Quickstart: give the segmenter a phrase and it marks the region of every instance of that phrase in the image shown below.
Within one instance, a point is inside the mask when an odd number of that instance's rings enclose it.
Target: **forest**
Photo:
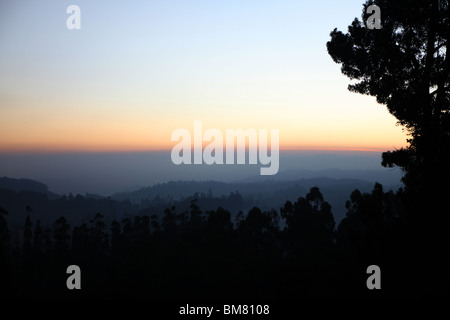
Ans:
[[[346,203],[347,215],[337,227],[330,207],[317,187],[311,188],[305,197],[300,197],[294,202],[286,201],[282,208],[263,211],[255,207],[234,217],[224,208],[203,212],[195,199],[191,201],[189,210],[179,211],[174,207],[168,208],[160,219],[157,215],[136,215],[106,224],[104,215],[98,213],[86,222],[73,226],[62,215],[49,226],[33,219],[33,208],[27,206],[21,242],[12,243],[6,219],[8,212],[2,207],[0,221],[2,295],[12,297],[73,298],[87,297],[120,298],[222,299],[226,298],[279,299],[318,298],[352,298],[395,297],[399,294],[415,297],[423,294],[401,269],[408,245],[399,243],[404,213],[401,202],[404,190],[385,192],[380,184],[376,184],[371,192],[365,194],[355,189]],[[374,264],[389,272],[383,273],[383,290],[368,290],[366,286],[367,267]],[[82,271],[82,290],[68,290],[66,286],[66,268],[70,265],[78,265]]]

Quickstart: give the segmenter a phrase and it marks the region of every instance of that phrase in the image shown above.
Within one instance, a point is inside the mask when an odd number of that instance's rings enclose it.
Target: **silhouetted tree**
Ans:
[[[241,223],[241,222],[245,220],[244,213],[242,210],[239,210],[239,211],[235,218],[236,224],[236,228],[238,228]]]
[[[128,218],[126,218],[122,220],[122,243],[125,250],[130,250],[133,240],[133,229],[131,220]]]
[[[9,243],[10,237],[8,228],[7,223],[3,215],[7,215],[8,213],[4,208],[0,207],[0,279],[3,279],[3,277],[7,278],[5,272],[7,257],[9,249]]]
[[[121,229],[120,223],[115,220],[111,222],[111,247],[113,255],[118,255],[122,253],[123,249],[123,243]]]
[[[208,213],[207,226],[210,232],[215,234],[219,233],[221,234],[230,232],[233,228],[233,226],[231,222],[231,216],[230,212],[220,207],[216,210]]]
[[[10,285],[13,280],[11,277],[11,272],[8,267],[9,261],[9,232],[6,220],[4,219],[4,215],[7,215],[8,213],[4,208],[0,207],[0,296],[9,295],[11,294],[10,290]]]
[[[192,227],[197,227],[202,223],[203,219],[202,212],[197,204],[197,198],[195,198],[195,199],[191,201],[190,210],[190,215],[189,226]]]
[[[43,229],[43,237],[44,251],[48,254],[52,253],[53,251],[52,232],[50,228],[48,227],[47,227]]]
[[[447,53],[447,48],[450,37],[450,6],[447,0],[370,0],[366,2],[361,20],[355,19],[348,28],[348,33],[344,34],[336,29],[331,32],[331,40],[327,44],[328,52],[335,62],[341,64],[341,72],[355,82],[348,87],[351,91],[376,97],[378,103],[385,105],[389,111],[409,133],[408,147],[383,153],[382,165],[388,167],[401,167],[405,173],[403,179],[406,188],[397,194],[403,207],[402,211],[401,224],[397,230],[401,235],[393,246],[404,243],[400,251],[409,253],[403,262],[411,272],[410,277],[415,277],[416,273],[429,274],[436,278],[432,280],[421,277],[420,284],[416,284],[416,290],[442,292],[442,288],[433,287],[432,283],[438,283],[445,272],[442,252],[448,250],[448,241],[446,237],[448,222],[447,215],[442,214],[442,208],[447,206],[446,199],[450,191],[450,165],[450,57]],[[365,20],[368,16],[365,9],[372,4],[378,5],[382,13],[382,28],[378,30],[371,30],[365,27]],[[370,221],[367,226],[372,234],[377,229],[383,217],[378,209],[367,207],[359,210],[362,220]],[[415,265],[418,269],[412,269],[408,265]],[[363,205],[367,199],[357,205]],[[400,239],[408,239],[407,243]]]
[[[161,230],[159,222],[159,219],[157,215],[152,215],[151,218],[151,225],[153,229],[153,232],[159,232]]]
[[[363,194],[358,190],[353,191],[350,197],[350,200],[346,202],[347,213],[345,218],[341,222],[337,231],[337,246],[354,250],[361,259],[379,259],[385,242],[389,234],[396,226],[396,219],[399,214],[398,201],[395,194],[391,191],[384,193],[381,184],[376,183],[372,192]]]
[[[34,253],[39,256],[43,254],[44,252],[44,237],[43,230],[41,226],[40,220],[37,220],[33,237],[33,243],[32,245]]]
[[[93,256],[94,246],[92,235],[92,230],[85,224],[87,223],[83,223],[79,226],[74,227],[72,234],[72,250],[75,256],[79,257],[85,255]]]
[[[4,219],[4,215],[6,215],[9,213],[4,208],[0,207],[0,254],[5,252],[5,251],[8,246],[9,241],[10,237],[8,228],[6,220]]]
[[[138,240],[147,240],[150,234],[150,220],[148,216],[144,215],[145,216],[136,216],[135,215],[133,228],[134,232],[134,237]]]
[[[69,249],[70,233],[70,227],[67,221],[64,217],[59,217],[61,218],[57,219],[54,225],[54,230],[53,235],[54,241],[55,253],[57,257],[67,257]]]
[[[269,250],[273,250],[276,244],[278,229],[277,220],[278,222],[276,210],[262,212],[259,208],[255,207],[248,212],[245,220],[241,221],[238,228],[238,232],[243,236],[245,243],[251,245],[252,248],[263,251]]]
[[[23,255],[27,257],[31,256],[32,244],[32,222],[29,214],[28,214],[25,222],[23,234],[24,238],[23,249]],[[28,208],[27,211],[28,213]]]
[[[381,184],[376,183],[371,193],[362,193],[358,190],[354,190],[346,204],[347,212],[346,216],[338,226],[336,234],[336,249],[340,257],[341,261],[345,261],[345,269],[348,275],[347,283],[350,289],[353,285],[356,289],[359,283],[364,281],[363,273],[367,266],[376,262],[380,266],[389,271],[390,279],[385,276],[389,283],[389,290],[385,291],[386,296],[392,295],[392,297],[398,296],[400,290],[405,294],[411,293],[401,287],[409,287],[410,276],[409,272],[405,272],[403,265],[405,258],[405,246],[411,239],[405,238],[405,233],[401,232],[399,220],[402,210],[398,195],[391,191],[384,192]]]
[[[164,212],[164,216],[162,220],[162,226],[163,230],[167,233],[172,233],[176,232],[177,228],[176,218],[176,214],[174,213],[175,209],[173,206],[171,209],[167,208]]]
[[[107,252],[109,245],[109,239],[108,235],[105,231],[105,224],[103,219],[103,215],[99,213],[97,213],[94,218],[91,222],[93,225],[91,238],[92,238],[93,245],[97,254],[103,254]]]
[[[328,203],[324,201],[323,197],[320,191],[317,187],[312,187],[306,198],[300,197],[293,205],[289,200],[281,210],[281,215],[286,221],[285,231],[287,243],[287,247],[296,255],[323,253],[323,250],[331,248],[333,244],[334,230],[335,223],[334,218],[331,212],[331,207]]]
[[[386,105],[388,109],[408,131],[411,136],[408,147],[384,153],[382,165],[390,167],[397,166],[406,171],[403,181],[409,198],[407,202],[411,203],[409,214],[420,213],[433,206],[430,214],[434,215],[440,206],[423,202],[422,197],[438,193],[438,198],[445,196],[450,190],[447,183],[437,190],[433,190],[435,185],[441,181],[448,181],[450,177],[450,168],[448,164],[450,157],[450,58],[447,54],[447,45],[450,38],[449,1],[437,0],[426,1],[416,0],[372,0],[366,2],[365,7],[372,4],[378,5],[382,12],[382,28],[378,30],[370,30],[364,25],[367,14],[363,11],[363,21],[355,19],[349,28],[347,35],[335,29],[331,34],[331,41],[327,43],[328,51],[334,61],[342,65],[341,71],[350,78],[359,81],[348,86],[351,91],[374,96],[379,103]]]

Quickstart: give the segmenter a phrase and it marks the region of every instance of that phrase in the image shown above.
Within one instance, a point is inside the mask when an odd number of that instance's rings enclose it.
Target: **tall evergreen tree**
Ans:
[[[447,198],[450,191],[450,165],[450,58],[447,54],[447,46],[450,39],[450,7],[447,0],[370,0],[365,3],[361,20],[355,19],[348,28],[348,32],[344,33],[335,29],[331,33],[331,39],[327,44],[328,52],[335,62],[341,64],[341,72],[354,82],[348,86],[350,91],[375,97],[378,103],[386,106],[388,110],[408,132],[409,136],[407,147],[383,153],[382,164],[387,167],[401,167],[405,173],[403,179],[405,190],[398,194],[404,207],[401,233],[403,239],[408,239],[407,246],[403,248],[402,252],[410,250],[409,257],[411,264],[418,267],[412,271],[412,276],[427,273],[437,278],[432,280],[421,277],[423,286],[415,286],[423,288],[443,277],[443,252],[449,249],[446,237],[448,218],[442,209],[447,207]],[[372,5],[377,5],[381,11],[381,29],[367,29],[366,21],[371,13],[367,13],[366,9]],[[442,290],[434,286],[430,291],[438,292]]]

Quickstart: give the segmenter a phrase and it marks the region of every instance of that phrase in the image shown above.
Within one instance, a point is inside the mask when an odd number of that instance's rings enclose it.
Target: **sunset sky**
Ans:
[[[338,149],[391,150],[405,145],[405,134],[384,106],[378,105],[373,97],[363,96],[347,91],[348,80],[328,55],[326,47],[330,32],[336,27],[344,31],[354,18],[361,16],[363,0],[273,1],[249,1],[245,0],[209,1],[164,0],[156,1],[84,1],[80,0],[36,1],[11,0],[0,2],[0,152],[19,151],[122,151],[171,149],[175,143],[171,141],[171,132],[180,127],[193,132],[194,120],[202,120],[204,129],[279,129],[281,149]],[[81,30],[68,30],[66,26],[66,7],[76,3],[81,9]]]

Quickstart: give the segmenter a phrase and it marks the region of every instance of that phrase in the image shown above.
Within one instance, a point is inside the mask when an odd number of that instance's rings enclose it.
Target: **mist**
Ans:
[[[381,166],[381,152],[347,151],[280,151],[280,167],[278,173],[272,176],[260,176],[259,172],[261,165],[238,164],[232,165],[174,165],[171,160],[169,151],[154,151],[148,152],[86,153],[46,153],[0,154],[0,176],[34,179],[45,183],[51,191],[61,194],[68,193],[79,194],[92,193],[107,196],[117,192],[131,191],[139,188],[169,181],[190,180],[201,181],[210,180],[228,182],[250,182],[268,180],[288,180],[305,178],[324,177],[341,179],[346,178],[359,179],[372,182],[376,181],[389,185],[394,185],[400,183],[401,171],[397,169],[386,169]]]

